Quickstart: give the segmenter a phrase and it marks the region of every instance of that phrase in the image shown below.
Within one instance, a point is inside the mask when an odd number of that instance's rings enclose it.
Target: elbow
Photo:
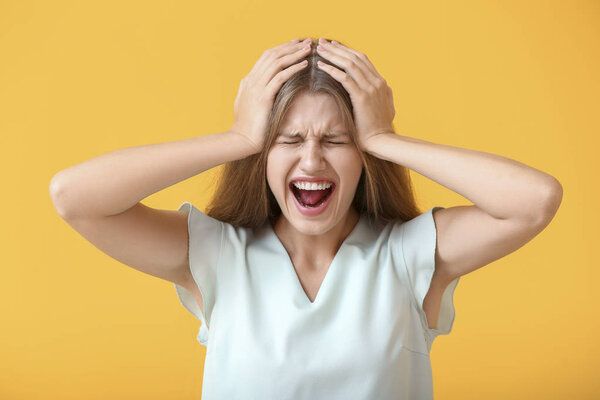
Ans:
[[[68,215],[68,210],[65,203],[65,191],[66,191],[64,179],[61,178],[61,173],[59,172],[54,175],[50,182],[49,189],[49,195],[51,200],[54,207],[58,213],[63,219],[67,219]]]
[[[563,198],[563,188],[559,181],[555,178],[551,177],[548,182],[543,186],[540,205],[538,212],[538,223],[547,226],[557,213]]]

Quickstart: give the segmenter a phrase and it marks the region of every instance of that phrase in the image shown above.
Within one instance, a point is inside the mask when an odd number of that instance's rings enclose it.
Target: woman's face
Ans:
[[[302,93],[295,98],[283,121],[277,137],[267,156],[267,178],[268,184],[281,209],[283,216],[300,232],[311,235],[319,235],[328,231],[339,223],[344,222],[352,203],[362,170],[362,163],[358,150],[353,143],[342,120],[341,114],[333,98],[326,94],[312,94]],[[333,191],[327,200],[325,208],[309,209],[308,213],[318,211],[318,215],[307,215],[303,213],[293,191],[291,182],[316,177],[333,182]],[[293,137],[287,135],[292,133],[298,135]],[[332,133],[340,136],[331,137]]]

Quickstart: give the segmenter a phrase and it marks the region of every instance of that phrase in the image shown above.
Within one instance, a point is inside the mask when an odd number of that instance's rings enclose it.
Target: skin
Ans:
[[[351,204],[362,172],[362,164],[357,147],[353,143],[346,130],[338,108],[332,97],[326,94],[313,95],[305,93],[298,95],[286,115],[274,145],[269,152],[267,160],[267,181],[282,211],[281,215],[273,228],[287,250],[295,266],[308,271],[322,271],[327,269],[345,238],[350,234],[359,219],[359,214]],[[293,194],[289,189],[289,180],[300,176],[315,177],[320,176],[327,177],[336,183],[336,187],[328,206],[322,214],[309,217],[303,215],[298,209],[294,201]],[[323,138],[324,133],[339,132],[345,135],[333,138]],[[300,136],[293,138],[281,136],[282,132],[299,132]]]
[[[318,54],[342,67],[344,71],[329,65],[319,66],[346,88],[352,100],[359,149],[374,156],[409,168],[472,201],[475,205],[447,207],[434,213],[437,236],[434,273],[428,295],[422,299],[430,329],[436,326],[443,290],[452,280],[470,273],[520,248],[543,230],[553,218],[562,200],[562,187],[555,177],[516,161],[492,154],[430,142],[396,134],[391,124],[394,114],[391,90],[364,54],[335,42],[319,39]],[[258,134],[243,135],[233,128],[230,132],[201,136],[178,141],[127,148],[99,156],[61,171],[53,177],[49,188],[52,201],[62,218],[86,239],[109,256],[140,271],[182,285],[194,295],[203,311],[203,300],[190,271],[188,255],[188,217],[185,212],[155,209],[140,203],[144,198],[169,186],[228,161],[240,159],[261,151],[263,138]],[[326,118],[331,118],[338,111],[328,107],[329,113],[314,111],[323,109],[323,104],[313,99],[312,108],[298,102],[299,115],[312,118],[288,121],[304,129],[307,139],[296,147],[273,147],[271,157],[269,183],[284,213],[275,230],[286,248],[317,265],[321,263],[328,266],[343,239],[356,223],[342,211],[348,210],[359,175],[357,164],[351,163],[351,148],[332,148],[323,143],[318,147],[316,137],[328,128]],[[249,78],[244,78],[236,101],[237,109],[251,124],[235,124],[243,132],[264,132],[264,127],[253,118],[270,110],[272,98],[282,83],[302,67],[294,63],[307,53],[297,39],[265,52]],[[340,197],[333,200],[325,214],[311,220],[311,224],[294,209],[293,199],[285,198],[287,180],[302,173],[310,176],[311,171],[337,179]],[[322,274],[307,274],[311,277],[307,291],[310,297],[322,279]],[[306,274],[300,261],[292,257],[302,284]]]
[[[478,269],[518,249],[542,231],[549,223],[556,213],[562,198],[562,187],[555,177],[517,161],[493,154],[430,142],[415,138],[396,134],[390,124],[394,114],[391,90],[384,79],[379,75],[366,55],[334,41],[330,42],[320,38],[317,50],[320,55],[339,66],[342,70],[327,64],[318,64],[320,68],[342,84],[350,95],[354,108],[359,148],[375,157],[409,168],[472,201],[475,205],[447,207],[433,214],[437,238],[435,257],[435,269],[428,293],[423,299],[419,298],[427,318],[429,328],[435,329],[440,311],[441,299],[446,287],[454,280]]]

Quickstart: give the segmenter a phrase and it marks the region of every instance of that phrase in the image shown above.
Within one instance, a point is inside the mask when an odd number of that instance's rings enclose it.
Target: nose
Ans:
[[[325,158],[324,160],[322,146],[319,140],[310,140],[306,139],[302,147],[301,154],[301,158],[299,167],[308,174],[315,174],[316,172],[324,170],[326,167]]]

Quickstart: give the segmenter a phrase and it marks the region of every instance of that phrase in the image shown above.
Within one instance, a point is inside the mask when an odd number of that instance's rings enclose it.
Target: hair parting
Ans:
[[[261,152],[245,158],[226,163],[217,181],[216,191],[207,207],[206,214],[216,219],[238,227],[259,228],[269,220],[273,222],[280,216],[281,211],[277,202],[267,183],[266,174],[267,156],[277,137],[277,133],[282,122],[293,101],[300,93],[319,94],[323,93],[332,96],[339,108],[353,143],[356,147],[356,129],[353,118],[353,109],[350,97],[343,85],[317,66],[317,61],[328,63],[343,71],[344,69],[321,57],[316,50],[317,41],[313,39],[312,50],[307,56],[308,65],[300,70],[283,84],[276,96],[269,118],[264,147]],[[394,220],[407,221],[421,214],[416,204],[411,178],[407,168],[360,151],[363,169],[352,204],[359,213],[367,215],[371,222],[388,222]]]

